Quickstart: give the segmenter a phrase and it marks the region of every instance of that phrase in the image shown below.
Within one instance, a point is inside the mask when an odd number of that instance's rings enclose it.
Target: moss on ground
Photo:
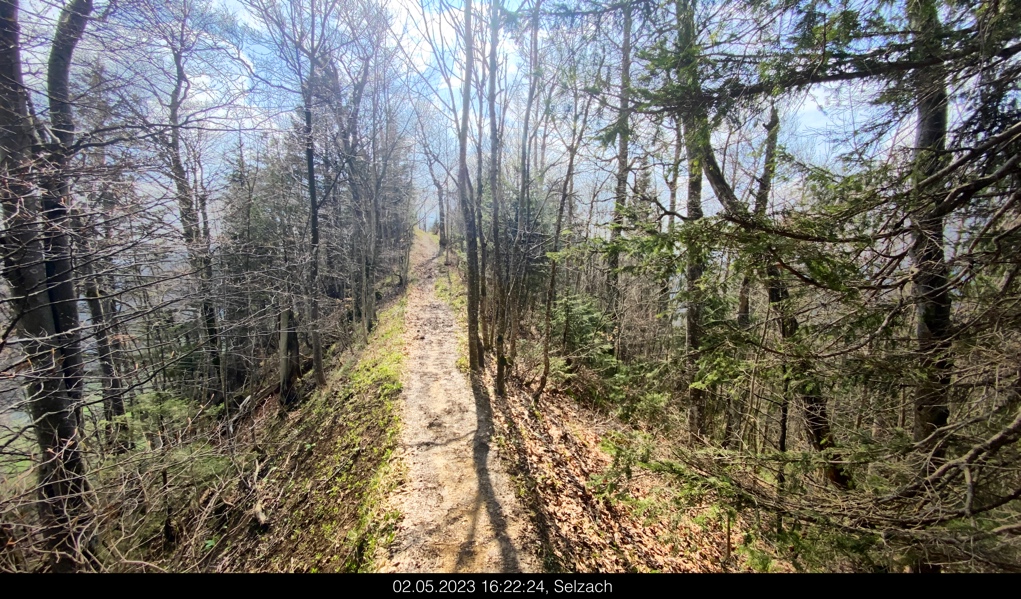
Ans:
[[[259,482],[256,503],[267,518],[266,526],[235,527],[232,537],[216,544],[223,548],[211,569],[241,571],[356,572],[371,570],[374,552],[392,541],[399,515],[387,507],[385,500],[400,479],[394,458],[400,431],[399,402],[402,386],[404,313],[406,302],[403,298],[379,314],[379,321],[366,347],[343,362],[335,364],[326,385],[275,425],[265,439],[265,478]]]

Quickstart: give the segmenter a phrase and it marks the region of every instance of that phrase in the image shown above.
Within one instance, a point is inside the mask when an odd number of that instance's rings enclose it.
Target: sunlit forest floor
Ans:
[[[474,391],[467,375],[458,369],[458,324],[452,307],[437,296],[435,288],[439,247],[433,238],[419,230],[411,253],[412,283],[407,295],[404,384],[401,400],[402,432],[398,457],[407,473],[390,502],[402,517],[389,552],[380,557],[380,570],[399,572],[536,572],[534,534],[499,459],[490,450],[491,415],[477,385]]]

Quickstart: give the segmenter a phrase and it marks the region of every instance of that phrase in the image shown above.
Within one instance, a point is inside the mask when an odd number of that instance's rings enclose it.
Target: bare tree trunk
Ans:
[[[802,400],[812,444],[817,450],[835,449],[836,444],[831,433],[826,407],[826,400],[821,396],[819,384],[811,374],[809,365],[803,361],[790,364],[789,378],[798,382],[795,388]],[[725,209],[732,214],[746,220],[753,218],[745,206],[737,197],[722,173],[709,140],[707,131],[700,134],[701,153],[704,161],[703,171]],[[780,336],[786,341],[793,339],[799,328],[797,320],[791,312],[788,303],[789,293],[777,264],[769,264],[767,270],[769,300],[780,316]],[[825,468],[826,477],[838,487],[848,488],[852,482],[850,476],[836,460],[828,459]],[[773,168],[768,161],[760,185],[760,197],[769,197]],[[767,137],[767,143],[776,143],[776,137],[771,135]]]
[[[310,208],[310,245],[309,292],[311,339],[315,377],[319,386],[324,386],[326,383],[321,336],[319,332],[318,296],[319,292],[318,260],[320,240],[318,217],[319,209],[317,197],[317,188],[314,163],[314,142],[312,126],[312,80],[305,84],[310,87],[305,91],[304,112],[304,124],[305,152]]]
[[[789,423],[790,389],[791,369],[785,364],[782,368],[783,375],[780,405],[780,415],[778,439],[778,452],[784,455],[787,451],[788,427]],[[786,462],[781,459],[777,474],[777,495],[782,499],[785,492],[786,470]],[[778,510],[776,524],[778,534],[783,532],[783,512]],[[781,329],[784,325],[784,320],[781,315],[781,325]],[[769,432],[767,424],[766,439]],[[771,295],[774,289],[770,287]]]
[[[476,222],[468,187],[469,179],[467,156],[469,117],[471,105],[471,85],[474,56],[471,0],[467,0],[464,9],[465,75],[462,87],[462,110],[459,134],[459,153],[458,192],[465,229],[467,256],[467,279],[468,293],[467,312],[469,359],[470,369],[474,372],[481,370],[483,358],[479,336],[479,267]]]
[[[672,159],[664,177],[668,188],[668,212],[667,232],[672,246],[676,227],[675,217],[677,208],[677,195],[682,154],[684,148],[683,137],[683,126],[680,118],[675,116],[674,129],[675,133],[674,152]],[[660,312],[665,315],[665,328],[668,333],[672,333],[673,327],[673,319],[669,309],[670,298],[672,283],[672,276],[667,276],[663,282],[660,292]]]
[[[376,318],[376,269],[378,264],[380,237],[379,232],[380,208],[379,199],[380,193],[378,189],[373,189],[370,209],[368,229],[369,240],[367,246],[366,276],[367,292],[367,315],[366,332],[371,331],[375,324]]]
[[[125,371],[121,345],[117,339],[116,300],[109,294],[113,279],[96,272],[96,263],[101,264],[101,269],[110,267],[110,260],[97,258],[83,261],[81,267],[84,283],[84,289],[94,329],[102,378],[104,411],[107,422],[107,443],[115,452],[120,453],[132,446],[128,428],[117,420],[125,415],[125,384],[119,371]],[[110,213],[116,204],[115,194],[105,188],[93,198],[93,205],[102,212]],[[95,255],[95,246],[89,242],[101,236],[95,226],[87,227],[81,223],[84,245],[89,248],[89,255]],[[94,161],[100,169],[106,165],[106,149],[100,148]],[[112,224],[107,220],[103,236],[107,243],[111,243],[114,235]]]
[[[529,83],[521,136],[521,146],[519,160],[520,175],[516,208],[516,230],[510,250],[511,259],[508,268],[508,283],[505,296],[505,315],[509,333],[507,343],[507,359],[512,365],[515,360],[520,323],[517,316],[525,298],[525,278],[528,268],[527,263],[526,246],[529,242],[529,232],[531,228],[531,191],[532,183],[530,163],[531,139],[531,120],[538,82],[537,62],[538,34],[538,22],[542,1],[539,0],[533,8],[530,24],[529,61]]]
[[[476,169],[475,186],[469,186],[475,220],[475,230],[478,241],[479,269],[479,318],[480,340],[480,357],[484,357],[484,353],[493,347],[493,330],[491,330],[489,316],[492,309],[487,282],[487,271],[489,258],[488,242],[484,225],[483,211],[486,180],[483,171],[485,163],[482,141],[484,134],[487,97],[482,80],[486,77],[487,61],[481,60],[474,70],[474,76],[480,80],[472,82],[479,90],[476,118],[476,126],[478,133],[475,145],[476,160],[475,165]],[[484,39],[476,50],[483,57],[486,51],[486,45]]]
[[[75,48],[82,36],[92,7],[92,0],[74,0],[61,10],[47,65],[47,89],[49,100],[51,131],[58,143],[47,159],[50,173],[42,182],[47,191],[42,194],[41,202],[44,216],[49,226],[43,238],[46,255],[45,264],[55,318],[65,384],[73,402],[79,419],[84,378],[84,366],[80,346],[77,295],[73,280],[73,266],[69,230],[70,182],[66,171],[75,138],[75,128],[71,106],[69,78],[72,57]]]
[[[506,392],[506,380],[507,362],[505,351],[506,317],[505,313],[508,300],[504,272],[502,241],[500,230],[500,212],[503,200],[502,188],[500,180],[501,160],[501,144],[498,121],[496,112],[497,50],[499,45],[500,15],[502,4],[494,1],[491,6],[490,35],[488,105],[490,120],[490,183],[493,205],[492,237],[494,249],[493,271],[495,287],[494,292],[493,313],[497,371],[495,383],[497,395],[504,396]]]
[[[40,496],[39,510],[45,539],[51,551],[49,569],[72,572],[90,558],[92,512],[85,501],[89,488],[80,448],[80,404],[83,372],[78,333],[77,295],[74,288],[67,215],[69,184],[65,170],[75,135],[68,89],[71,60],[93,7],[91,0],[72,0],[61,10],[47,68],[47,90],[50,101],[51,130],[57,141],[50,156],[41,156],[44,147],[35,136],[22,74],[18,0],[0,0],[0,169],[6,182],[0,193],[7,222],[4,240],[4,273],[13,294],[12,308],[29,368],[27,391],[36,437],[44,460],[39,467]],[[40,197],[29,178],[38,170],[51,170],[44,181],[45,190]]]
[[[915,221],[911,252],[915,267],[912,279],[912,291],[916,312],[916,339],[919,365],[924,377],[915,392],[913,439],[927,450],[932,458],[926,467],[933,470],[947,452],[937,432],[949,422],[949,394],[952,364],[951,347],[951,325],[952,301],[948,286],[948,270],[944,249],[944,219],[940,212],[941,202],[937,199],[932,208],[921,208],[926,202],[925,195],[932,190],[921,188],[921,182],[935,174],[946,162],[946,140],[948,121],[948,99],[945,70],[941,64],[918,70],[915,74],[917,121],[914,161],[914,193],[920,215]],[[907,5],[908,19],[921,52],[928,56],[941,52],[940,32],[942,28],[934,0],[908,0]],[[915,572],[940,572],[941,566],[919,557],[911,567]]]
[[[368,267],[369,257],[369,238],[368,227],[365,225],[361,240],[358,259],[357,263],[358,269],[360,296],[359,304],[361,327],[364,342],[368,343],[370,328],[370,284]],[[364,223],[364,217],[359,220]]]
[[[702,321],[702,295],[699,284],[706,266],[701,245],[697,239],[688,242],[686,250],[686,267],[685,280],[687,300],[685,317],[686,351],[685,355],[687,371],[688,393],[688,410],[689,432],[698,439],[705,436],[705,390],[695,384],[696,382],[701,345]],[[687,216],[690,221],[696,222],[703,217],[701,202],[702,178],[702,166],[696,138],[701,127],[695,124],[694,119],[685,124],[685,131],[688,165]]]
[[[763,218],[767,209],[772,180],[776,165],[776,152],[779,123],[778,113],[774,104],[770,111],[770,119],[764,126],[767,131],[767,136],[764,159],[763,175],[759,180],[759,185],[754,199],[753,214],[754,218]],[[750,299],[751,279],[747,274],[742,277],[739,293],[737,321],[739,328],[746,329],[751,325]]]
[[[441,250],[446,248],[448,241],[446,227],[446,213],[444,193],[442,185],[437,185],[438,195],[439,225],[439,245]]]
[[[771,107],[769,120],[764,126],[767,132],[763,171],[755,197],[752,214],[757,219],[761,219],[765,216],[776,166],[776,151],[779,128],[779,118],[775,105]],[[744,408],[743,393],[730,393],[724,442],[725,447],[734,444],[741,445],[741,424],[744,418]],[[742,278],[739,290],[738,302],[737,325],[744,330],[748,330],[751,325],[750,297],[752,284],[750,275],[745,274]],[[786,423],[789,401],[785,392],[783,400],[781,430],[786,436]]]
[[[803,405],[810,442],[816,451],[825,451],[837,447],[831,431],[825,399],[821,394],[820,384],[812,373],[807,362],[797,360],[785,366],[785,390],[790,385],[799,396]],[[770,303],[778,315],[781,338],[786,342],[795,339],[799,329],[799,323],[796,317],[790,313],[789,292],[778,266],[772,264],[767,267],[768,293]],[[839,488],[846,489],[851,486],[851,478],[844,468],[834,460],[829,459],[824,468],[825,477]],[[783,406],[788,405],[787,393],[784,393]],[[787,424],[783,423],[782,432],[785,434]]]
[[[441,250],[445,249],[449,242],[447,230],[447,213],[445,193],[447,175],[442,180],[433,169],[434,165],[439,165],[443,168],[438,157],[426,143],[422,147],[427,159],[427,164],[432,182],[437,192],[437,201],[439,209],[439,245]],[[425,136],[424,131],[421,135]]]
[[[219,338],[215,308],[212,304],[210,287],[212,275],[212,267],[210,257],[210,241],[208,236],[203,237],[196,205],[195,191],[189,183],[183,157],[180,111],[189,82],[184,66],[183,50],[175,47],[172,52],[175,65],[175,83],[168,106],[169,112],[170,138],[166,142],[166,157],[169,162],[170,174],[174,182],[183,234],[190,266],[198,277],[201,325],[205,339],[205,352],[217,379],[221,379],[219,352]],[[203,402],[208,398],[202,397]]]
[[[122,453],[129,448],[130,440],[126,435],[127,431],[123,423],[117,420],[125,415],[123,384],[116,371],[110,334],[113,324],[103,305],[102,294],[95,274],[91,272],[91,268],[86,267],[84,287],[95,335],[102,379],[104,415],[108,423],[106,427],[106,443],[117,453]]]
[[[298,374],[297,369],[299,368],[297,332],[287,293],[283,292],[280,297],[279,349],[278,347],[280,381],[279,386],[279,400],[282,409],[293,402],[295,398],[295,392],[293,388],[293,380]]]

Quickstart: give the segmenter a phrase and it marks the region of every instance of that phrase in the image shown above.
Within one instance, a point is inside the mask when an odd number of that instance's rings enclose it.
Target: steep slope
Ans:
[[[238,445],[251,449],[235,458],[244,462],[244,475],[233,494],[210,501],[220,512],[205,520],[207,528],[192,535],[205,540],[198,568],[205,571],[352,572],[369,570],[376,546],[390,540],[397,514],[385,510],[383,501],[400,477],[393,457],[399,431],[399,403],[404,356],[401,343],[404,325],[405,301],[402,297],[380,312],[378,323],[364,348],[331,357],[327,386],[311,393],[292,410],[280,413],[277,401],[269,400],[238,434]],[[196,556],[182,556],[181,563],[191,563]]]

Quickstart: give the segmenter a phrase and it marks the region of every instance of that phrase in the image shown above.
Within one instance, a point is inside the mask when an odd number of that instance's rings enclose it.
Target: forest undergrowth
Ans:
[[[208,569],[219,571],[355,572],[368,570],[378,545],[390,542],[398,515],[386,509],[383,500],[398,482],[401,473],[392,457],[399,432],[400,375],[403,361],[400,339],[403,334],[405,300],[402,296],[380,314],[379,321],[366,346],[339,358],[325,388],[255,436],[260,438],[252,451],[263,456],[259,466],[263,478],[256,477],[247,498],[254,507],[246,527],[242,513],[239,524],[231,529],[210,559]]]
[[[400,478],[392,455],[399,430],[398,409],[405,299],[401,297],[380,313],[379,322],[366,345],[329,355],[330,371],[326,387],[315,389],[310,370],[296,383],[298,402],[282,407],[271,385],[248,400],[252,408],[231,418],[214,411],[188,410],[185,402],[156,398],[128,415],[126,422],[143,438],[114,464],[97,469],[95,502],[107,507],[95,524],[96,569],[101,571],[250,572],[357,572],[368,568],[377,545],[391,540],[396,514],[385,510],[382,500]],[[30,569],[31,554],[12,545],[2,553],[10,569]],[[138,425],[158,421],[162,432],[138,430]],[[6,494],[21,478],[4,478]],[[151,439],[169,439],[164,446],[153,447]]]
[[[798,569],[776,547],[774,540],[760,533],[769,518],[763,513],[736,510],[724,486],[697,476],[681,477],[664,463],[673,456],[674,444],[661,442],[668,430],[681,428],[682,414],[666,405],[636,411],[625,402],[608,400],[606,390],[595,385],[601,378],[592,370],[576,378],[590,381],[588,386],[570,382],[564,371],[553,377],[559,384],[549,386],[536,402],[528,386],[529,369],[518,370],[503,398],[494,392],[495,367],[491,363],[482,377],[494,407],[494,445],[507,462],[542,542],[541,554],[545,570],[552,572],[784,572]],[[456,254],[447,260],[443,276],[436,279],[440,294],[463,318],[465,294]]]

